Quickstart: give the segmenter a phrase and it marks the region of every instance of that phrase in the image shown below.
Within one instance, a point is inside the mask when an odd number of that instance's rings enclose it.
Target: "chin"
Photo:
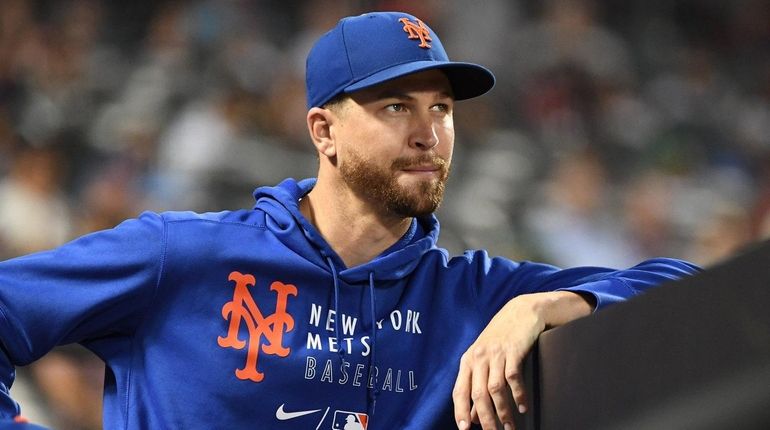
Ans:
[[[403,216],[416,217],[429,215],[436,211],[440,204],[443,198],[444,188],[443,183],[439,182],[438,184],[431,184],[425,183],[421,185],[414,186],[402,187],[401,193],[400,197],[390,202],[391,209],[396,213]]]

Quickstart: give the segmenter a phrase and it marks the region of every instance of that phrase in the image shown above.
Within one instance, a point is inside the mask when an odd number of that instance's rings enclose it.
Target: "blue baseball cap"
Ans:
[[[409,14],[398,12],[374,12],[341,19],[337,25],[318,40],[308,55],[306,63],[307,108],[322,106],[340,94],[354,92],[402,76],[429,69],[440,69],[447,75],[456,100],[464,100],[482,95],[494,87],[495,79],[491,71],[478,64],[450,61],[437,35],[424,22]]]

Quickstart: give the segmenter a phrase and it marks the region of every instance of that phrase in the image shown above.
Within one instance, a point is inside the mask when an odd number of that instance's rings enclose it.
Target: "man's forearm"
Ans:
[[[512,396],[521,414],[526,411],[526,398],[520,366],[523,359],[540,334],[548,328],[561,325],[592,313],[595,306],[593,295],[568,291],[556,291],[521,295],[510,300],[493,318],[474,343],[462,357],[453,395],[455,406],[455,419],[460,429],[468,429],[472,418],[471,401],[483,429],[496,428],[497,422],[513,426],[513,406],[508,399]]]

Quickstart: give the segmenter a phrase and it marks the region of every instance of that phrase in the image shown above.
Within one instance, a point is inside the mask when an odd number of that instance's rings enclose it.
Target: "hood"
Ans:
[[[265,213],[265,226],[287,247],[313,264],[330,274],[333,284],[331,309],[340,310],[341,284],[367,284],[369,292],[370,342],[369,369],[377,368],[377,330],[375,322],[386,314],[398,301],[406,286],[406,282],[398,282],[406,277],[416,268],[424,253],[436,246],[439,228],[436,218],[432,215],[413,220],[407,233],[398,241],[381,255],[366,263],[352,268],[347,268],[342,260],[316,229],[300,212],[299,202],[315,185],[316,179],[306,179],[298,182],[288,178],[275,187],[260,187],[254,193],[256,203],[254,209]],[[373,416],[379,391],[378,379],[374,375],[374,389],[367,383],[367,414]],[[334,328],[335,338],[340,339],[340,325],[335,318]],[[345,361],[343,349],[338,349],[340,365],[344,366]],[[373,378],[370,373],[366,378]]]
[[[312,263],[328,271],[329,267],[326,259],[331,259],[336,267],[345,268],[338,273],[339,278],[348,283],[368,282],[371,273],[375,279],[382,281],[397,280],[405,277],[415,269],[422,255],[430,249],[435,247],[439,231],[439,223],[434,215],[414,219],[407,235],[380,256],[365,264],[350,268],[346,268],[343,262],[316,229],[299,211],[299,200],[311,190],[316,182],[315,178],[298,181],[290,178],[273,187],[261,187],[255,190],[254,195],[256,202],[254,209],[264,211],[266,227],[286,246]]]

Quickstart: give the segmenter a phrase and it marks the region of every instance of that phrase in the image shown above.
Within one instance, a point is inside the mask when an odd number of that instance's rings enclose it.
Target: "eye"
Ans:
[[[450,106],[447,104],[443,103],[439,103],[437,104],[432,106],[432,110],[441,112],[445,112],[445,113],[450,111]]]
[[[406,110],[406,106],[402,103],[393,103],[395,104],[390,104],[385,107],[385,109],[391,112],[405,112]]]

